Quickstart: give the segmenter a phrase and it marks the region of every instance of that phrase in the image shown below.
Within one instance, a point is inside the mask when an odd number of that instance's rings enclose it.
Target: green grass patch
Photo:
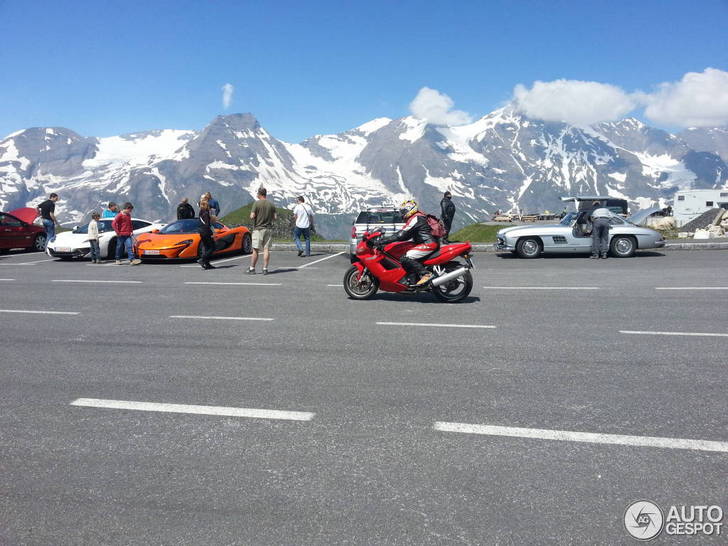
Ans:
[[[495,225],[473,224],[463,228],[456,232],[450,234],[449,239],[455,241],[468,241],[476,243],[492,243],[496,242],[496,233],[505,226]]]

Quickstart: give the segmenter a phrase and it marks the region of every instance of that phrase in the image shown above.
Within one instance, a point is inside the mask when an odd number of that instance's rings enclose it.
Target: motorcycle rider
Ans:
[[[439,243],[433,235],[425,214],[419,211],[417,203],[413,200],[406,200],[400,207],[405,224],[401,230],[392,236],[380,239],[375,243],[376,247],[382,249],[385,245],[395,242],[411,240],[417,245],[407,251],[400,261],[403,267],[407,272],[407,278],[412,279],[415,274],[419,279],[414,286],[420,286],[425,284],[433,277],[420,261],[434,252],[439,248]]]

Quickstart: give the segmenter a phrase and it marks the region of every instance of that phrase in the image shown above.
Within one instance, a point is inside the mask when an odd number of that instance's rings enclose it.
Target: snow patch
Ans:
[[[392,119],[384,117],[374,119],[355,128],[358,131],[362,133],[367,136],[391,123]]]
[[[612,173],[609,173],[607,176],[619,182],[624,183],[626,179],[626,173],[621,173],[616,172]]]
[[[174,154],[184,145],[190,135],[194,135],[194,131],[178,130],[163,130],[158,133],[146,135],[140,138],[110,137],[98,139],[98,150],[94,157],[83,162],[83,166],[87,168],[94,168],[107,166],[112,167],[119,167],[123,165],[141,166],[148,165],[152,157],[156,160],[173,159]]]
[[[420,139],[424,134],[427,123],[426,121],[420,120],[410,116],[400,119],[400,126],[404,126],[404,131],[399,135],[399,139],[408,141],[413,143]]]

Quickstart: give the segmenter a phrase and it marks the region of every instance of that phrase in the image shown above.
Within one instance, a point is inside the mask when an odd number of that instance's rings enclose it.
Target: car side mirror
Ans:
[[[80,226],[75,226],[72,231],[74,233],[76,233],[78,231],[79,227]]]

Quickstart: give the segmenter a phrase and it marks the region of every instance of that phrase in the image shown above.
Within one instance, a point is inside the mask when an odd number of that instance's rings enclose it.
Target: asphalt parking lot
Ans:
[[[728,511],[728,417],[726,359],[728,352],[728,253],[721,251],[642,253],[632,259],[547,258],[529,261],[478,253],[472,296],[459,305],[441,304],[427,294],[414,297],[384,294],[363,302],[347,300],[340,282],[350,262],[345,254],[297,258],[294,252],[273,252],[270,275],[245,276],[249,256],[217,261],[213,272],[192,264],[123,266],[57,262],[39,254],[0,255],[0,383],[0,544],[162,544],[465,543],[631,543],[622,523],[626,506],[642,498],[665,504],[718,504]]]

